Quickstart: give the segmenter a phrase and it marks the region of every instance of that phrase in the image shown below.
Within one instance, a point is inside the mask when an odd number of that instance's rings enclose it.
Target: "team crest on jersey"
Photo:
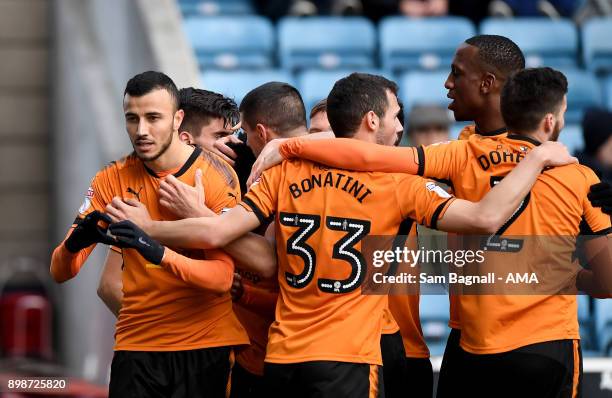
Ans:
[[[87,191],[83,204],[80,206],[79,211],[80,214],[85,214],[91,206],[91,199],[92,199],[94,195],[94,191],[92,187],[90,186]]]
[[[427,190],[435,193],[439,196],[443,198],[449,198],[452,196],[442,188],[432,182],[427,182],[426,185]]]

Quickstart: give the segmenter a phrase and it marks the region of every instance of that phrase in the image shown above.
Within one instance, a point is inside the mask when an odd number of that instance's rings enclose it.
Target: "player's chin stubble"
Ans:
[[[164,154],[168,149],[172,142],[174,134],[171,132],[168,139],[164,142],[162,146],[158,152],[154,154],[149,156],[145,156],[138,153],[138,152],[135,147],[134,150],[138,158],[143,161],[154,161],[156,160]]]

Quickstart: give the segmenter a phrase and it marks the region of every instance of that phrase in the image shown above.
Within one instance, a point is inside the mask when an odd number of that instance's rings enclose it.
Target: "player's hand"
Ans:
[[[541,157],[543,167],[550,167],[561,166],[574,163],[578,163],[578,159],[570,155],[568,148],[560,142],[548,141],[531,150],[533,152]]]
[[[595,207],[601,207],[602,211],[608,215],[612,215],[612,185],[607,182],[601,182],[591,186],[590,191],[587,196],[591,203]]]
[[[65,240],[64,245],[68,251],[75,253],[96,243],[104,243],[110,245],[117,243],[107,234],[107,227],[112,221],[109,216],[96,210],[87,215],[75,228],[69,237]],[[105,226],[100,226],[99,222],[106,224]]]
[[[219,139],[214,142],[213,148],[212,152],[213,152],[221,157],[233,167],[235,163],[235,159],[237,158],[237,154],[232,148],[227,145],[229,143],[240,144],[244,144],[239,138],[234,135],[229,135]]]
[[[279,150],[280,146],[286,139],[274,139],[266,144],[252,167],[251,173],[247,182],[247,187],[250,187],[261,175],[264,171],[280,163],[284,160]]]
[[[233,301],[239,301],[242,296],[244,292],[244,288],[243,288],[241,280],[242,278],[238,273],[234,273],[234,276],[232,286],[230,291],[231,295]]]
[[[209,216],[215,215],[205,204],[205,194],[202,179],[202,171],[197,169],[195,175],[195,183],[193,187],[179,180],[175,177],[170,175],[160,183],[159,194],[159,204],[164,207],[180,218],[191,218]]]
[[[114,197],[109,205],[106,206],[106,212],[111,218],[114,223],[121,221],[129,220],[145,231],[149,231],[149,227],[152,222],[152,220],[145,205],[138,201],[132,198],[124,199],[118,197]]]
[[[143,258],[152,263],[158,265],[160,264],[164,256],[165,248],[160,243],[153,239],[131,221],[122,221],[120,222],[111,224],[109,227],[109,231],[114,235],[117,241],[116,245],[122,248],[131,248],[137,250]]]

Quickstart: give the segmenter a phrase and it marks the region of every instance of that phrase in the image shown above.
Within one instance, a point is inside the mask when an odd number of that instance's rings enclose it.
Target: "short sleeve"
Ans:
[[[419,175],[444,181],[452,181],[465,167],[467,160],[467,156],[466,152],[467,146],[467,141],[450,141],[434,144],[424,147],[420,147],[417,149],[419,160]]]
[[[205,203],[207,207],[217,214],[236,206],[240,198],[240,188],[237,175],[231,167],[219,157],[211,153],[204,153],[208,160],[209,166],[203,172],[203,183],[205,195]]]
[[[248,211],[253,211],[263,225],[268,223],[276,211],[278,204],[278,193],[280,186],[280,182],[282,171],[282,164],[274,167],[264,172],[258,181],[253,184],[240,205],[244,207]]]
[[[97,210],[101,212],[105,211],[107,205],[112,201],[113,193],[112,185],[109,178],[109,169],[111,166],[108,167],[98,172],[94,178],[93,178],[87,191],[82,205],[79,207],[77,216],[74,223],[75,224],[92,212]]]
[[[442,218],[447,208],[455,198],[434,182],[420,177],[408,175],[398,175],[396,174],[392,176],[395,180],[397,185],[396,193],[402,218],[410,218],[414,220],[418,223],[427,227],[436,228],[438,219]]]

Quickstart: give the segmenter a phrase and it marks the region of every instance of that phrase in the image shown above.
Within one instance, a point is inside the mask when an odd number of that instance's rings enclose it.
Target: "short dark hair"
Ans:
[[[185,114],[179,130],[189,132],[197,138],[201,130],[202,126],[209,124],[212,118],[222,118],[225,126],[231,127],[237,124],[240,119],[240,115],[237,104],[230,98],[226,97],[221,94],[206,90],[190,87],[179,90],[180,109],[183,109]]]
[[[511,76],[505,84],[501,93],[501,112],[506,125],[509,130],[525,132],[535,130],[546,114],[559,112],[563,99],[567,92],[568,85],[566,77],[561,72],[547,67],[526,69]]]
[[[466,40],[465,43],[473,46],[479,49],[478,53],[481,62],[493,68],[504,76],[501,77],[507,77],[512,74],[525,68],[525,58],[521,50],[516,43],[506,37],[498,35],[478,35]]]
[[[166,90],[171,96],[175,104],[175,109],[179,109],[179,94],[176,86],[172,79],[163,73],[155,71],[147,71],[136,75],[127,82],[124,92],[124,97],[126,94],[135,97],[141,97],[155,90],[160,89]]]
[[[253,128],[260,123],[272,129],[280,134],[286,133],[301,127],[306,128],[306,113],[304,104],[301,96],[297,89],[289,84],[280,82],[268,82],[252,90],[245,96],[240,105],[240,112],[242,112],[244,120],[249,126]]]
[[[327,99],[325,98],[318,102],[314,105],[310,112],[309,118],[311,119],[317,114],[321,112],[326,112],[327,104]]]
[[[337,81],[334,85],[327,99],[327,110],[328,118],[331,127],[337,137],[352,137],[356,132],[365,114],[370,111],[374,111],[379,117],[383,117],[389,105],[386,93],[387,89],[397,96],[398,87],[395,83],[381,76],[363,73],[354,73]]]

